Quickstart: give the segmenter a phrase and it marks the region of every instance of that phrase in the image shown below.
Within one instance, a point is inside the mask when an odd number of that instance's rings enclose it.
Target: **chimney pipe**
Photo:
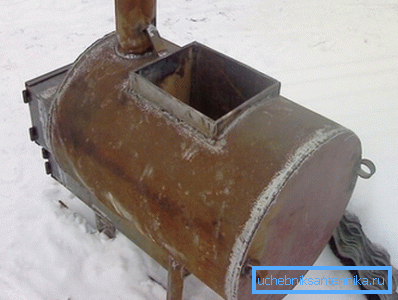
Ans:
[[[152,24],[155,25],[156,11],[156,0],[115,0],[116,22],[116,31],[119,43],[118,50],[121,54],[143,54],[151,50],[152,46],[152,43],[146,29]]]

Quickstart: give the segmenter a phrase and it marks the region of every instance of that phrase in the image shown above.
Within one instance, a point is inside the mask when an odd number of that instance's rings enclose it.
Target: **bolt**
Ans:
[[[250,278],[252,274],[252,267],[255,266],[259,266],[260,264],[260,262],[256,259],[254,259],[248,258],[245,262],[243,266],[242,267],[241,272],[241,276],[245,277],[246,278]]]
[[[38,135],[37,128],[33,126],[34,127],[29,128],[29,133],[31,141],[36,141],[38,139]]]
[[[48,162],[45,162],[45,170],[47,175],[51,175],[52,171],[51,165],[50,162],[46,161]]]
[[[42,157],[45,159],[49,159],[50,157],[50,152],[48,151],[44,148],[42,148]]]
[[[30,94],[28,90],[23,90],[22,94],[23,96],[23,102],[25,103],[29,103],[31,99],[30,98]]]

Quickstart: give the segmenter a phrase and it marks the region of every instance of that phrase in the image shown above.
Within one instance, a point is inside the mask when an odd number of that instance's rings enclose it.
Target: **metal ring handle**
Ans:
[[[376,168],[373,162],[368,159],[362,159],[361,162],[359,169],[357,173],[361,178],[367,179],[373,176],[373,175],[376,171]],[[369,170],[367,171],[365,170],[361,167],[364,166]]]

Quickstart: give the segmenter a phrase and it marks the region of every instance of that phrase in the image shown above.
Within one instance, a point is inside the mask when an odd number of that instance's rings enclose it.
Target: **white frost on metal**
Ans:
[[[43,99],[46,100],[47,100],[54,96],[56,92],[58,87],[57,86],[53,86],[41,92],[39,96]]]
[[[109,192],[105,192],[103,195],[112,205],[117,213],[121,216],[130,221],[136,223],[133,217],[124,207],[113,195],[113,194]]]
[[[230,264],[227,273],[225,285],[225,291],[226,299],[231,300],[237,299],[239,279],[246,255],[251,242],[254,235],[264,216],[280,191],[290,177],[308,157],[324,143],[342,133],[348,130],[342,127],[333,129],[327,128],[319,129],[314,134],[307,142],[297,149],[295,153],[289,159],[282,170],[277,173],[260,195],[252,209],[250,217],[246,223],[241,233],[237,239],[233,247],[230,259]]]
[[[197,144],[192,144],[192,146],[185,150],[182,154],[182,159],[190,161],[188,160],[190,160],[198,153],[200,149],[195,145]]]
[[[144,180],[144,179],[152,176],[154,169],[151,165],[147,164],[145,167],[139,180],[140,180],[140,182]]]

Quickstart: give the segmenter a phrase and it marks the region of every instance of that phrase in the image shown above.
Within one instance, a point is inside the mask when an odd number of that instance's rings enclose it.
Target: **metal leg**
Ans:
[[[168,276],[167,299],[168,300],[182,300],[183,291],[184,279],[188,274],[188,273],[184,268],[184,267],[178,264],[174,259],[170,258],[169,263]]]
[[[96,222],[96,226],[98,231],[107,235],[110,239],[114,239],[116,236],[116,229],[114,225],[109,218],[102,213],[102,212],[97,209],[93,209],[95,213]]]
[[[363,231],[358,218],[354,215],[346,212],[335,231],[329,243],[334,253],[341,261],[344,265],[351,266],[391,266],[390,256],[387,251],[373,244],[366,236]],[[387,300],[398,300],[398,295],[396,291],[398,284],[398,271],[393,266],[393,274],[392,283],[388,282],[387,272],[382,270],[376,270],[372,271],[368,270],[360,270],[353,272],[356,275],[361,278],[368,278],[369,282],[373,282],[373,278],[379,278],[380,280],[373,285],[365,286],[360,286],[361,289],[386,290],[387,289],[387,284],[392,284],[392,294],[380,294],[377,299]],[[374,299],[376,298],[369,295],[368,299]]]

